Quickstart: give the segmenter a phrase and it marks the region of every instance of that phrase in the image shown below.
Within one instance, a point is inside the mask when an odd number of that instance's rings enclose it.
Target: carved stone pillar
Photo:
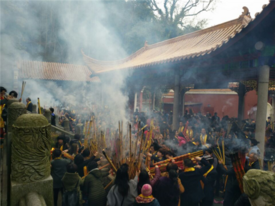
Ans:
[[[56,126],[59,126],[59,116],[55,114],[55,120]]]
[[[76,134],[81,135],[83,134],[83,124],[82,123],[78,123],[76,126]]]
[[[139,112],[142,112],[142,108],[143,104],[142,106],[143,102],[143,90],[145,89],[142,89],[140,93],[139,100]]]
[[[37,113],[37,105],[35,104],[33,104],[32,109],[32,113]]]
[[[47,109],[44,110],[44,115],[50,124],[51,120],[51,111]]]
[[[134,112],[136,112],[137,104],[137,92],[135,92],[134,99]]]
[[[239,84],[238,95],[239,99],[238,106],[238,120],[240,125],[241,121],[244,119],[244,112],[245,98],[246,88],[244,84],[240,83]]]
[[[36,192],[44,197],[47,205],[53,205],[53,181],[50,172],[50,161],[51,139],[51,127],[48,121],[44,116],[37,114],[24,114],[16,120],[13,127],[12,140],[13,140],[12,144],[11,179],[11,206],[17,205],[22,197],[32,192]]]
[[[12,126],[15,122],[18,117],[22,115],[27,113],[26,106],[22,103],[17,100],[13,99],[14,100],[9,100],[7,104],[8,108],[7,125],[7,134],[6,141],[7,161],[6,159],[7,167],[7,174],[10,174],[11,172],[11,152],[12,138],[12,134],[13,130]],[[10,197],[10,175],[8,175],[7,178],[8,187],[7,189],[8,193],[8,197]]]
[[[258,91],[257,111],[256,122],[256,130],[255,135],[256,139],[261,143],[259,143],[259,147],[261,154],[260,159],[262,160],[261,162],[263,165],[263,155],[265,151],[265,141],[266,121],[267,109],[268,93],[269,73],[270,70],[268,66],[262,66],[259,71]]]
[[[65,118],[64,123],[64,130],[66,131],[70,131],[69,121],[68,118]]]
[[[175,77],[174,93],[174,97],[173,112],[173,120],[172,129],[175,130],[178,128],[178,119],[179,121],[178,117],[179,113],[178,115],[179,109],[179,99],[180,93],[179,95],[180,91],[179,93],[180,87],[179,83],[180,79],[180,76],[176,74]]]

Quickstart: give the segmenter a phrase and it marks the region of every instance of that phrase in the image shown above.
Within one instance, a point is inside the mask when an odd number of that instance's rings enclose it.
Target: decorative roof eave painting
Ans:
[[[124,59],[116,61],[102,61],[94,59],[86,55],[82,51],[84,62],[92,71],[94,75],[112,71],[124,69],[145,67],[149,66],[186,60],[211,54],[212,53],[225,45],[245,28],[253,22],[261,14],[268,5],[264,5],[262,11],[256,14],[254,19],[251,18],[247,7],[243,7],[244,10],[240,17],[234,20],[227,22],[205,29],[174,38],[163,41],[149,46],[146,41],[144,47],[128,57]]]

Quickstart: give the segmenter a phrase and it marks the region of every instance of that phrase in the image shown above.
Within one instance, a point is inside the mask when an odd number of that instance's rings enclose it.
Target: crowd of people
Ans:
[[[152,141],[149,149],[145,154],[140,154],[144,160],[141,165],[136,171],[136,176],[131,180],[129,176],[129,164],[123,163],[117,170],[102,168],[98,166],[106,159],[96,151],[92,152],[91,148],[84,146],[83,135],[77,133],[72,140],[64,135],[59,135],[52,151],[51,172],[53,183],[54,205],[58,205],[58,194],[62,192],[62,204],[70,206],[88,205],[93,206],[128,206],[132,205],[161,206],[210,206],[216,203],[221,203],[226,206],[241,206],[250,205],[247,197],[243,192],[233,166],[231,157],[232,153],[244,154],[243,168],[245,172],[251,169],[260,169],[262,164],[268,170],[268,163],[274,161],[275,137],[273,123],[269,117],[266,123],[265,151],[261,151],[257,145],[259,143],[255,138],[255,122],[251,120],[244,120],[241,125],[233,118],[226,116],[221,119],[215,112],[215,115],[198,113],[194,114],[190,108],[182,116],[178,116],[179,124],[177,129],[172,130],[172,113],[155,112],[147,113],[135,111],[130,119],[132,131],[133,140],[141,144],[137,138],[140,130],[144,130],[143,141]],[[51,124],[56,125],[62,125],[65,118],[69,119],[71,132],[75,132],[75,127],[79,124],[83,125],[92,117],[96,117],[98,130],[107,130],[115,127],[107,117],[110,112],[108,108],[97,105],[90,109],[85,107],[80,110],[50,108],[52,115]],[[17,93],[12,91],[5,97],[7,90],[1,86],[1,103],[2,121],[6,122],[7,112],[6,104],[9,99],[17,98]],[[190,158],[185,158],[179,162],[175,160],[178,156],[194,152],[203,150],[203,155]],[[26,107],[28,111],[32,111],[31,98],[26,98]],[[224,148],[224,157],[220,158],[217,154],[217,148]],[[55,110],[59,111],[59,121],[56,123]],[[150,161],[150,169],[144,163],[148,157]],[[217,201],[215,197],[221,197],[224,201]],[[5,130],[3,125],[1,132],[2,138]],[[264,152],[264,160],[258,157]],[[164,166],[161,162],[165,160],[169,160]],[[271,168],[275,173],[275,164]],[[115,148],[109,148],[111,152]]]

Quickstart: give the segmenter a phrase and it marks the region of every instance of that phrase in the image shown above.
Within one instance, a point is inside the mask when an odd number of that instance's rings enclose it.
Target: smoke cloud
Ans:
[[[37,61],[51,61],[81,65],[83,65],[81,50],[89,56],[96,59],[109,60],[120,59],[128,55],[123,48],[123,43],[119,37],[119,32],[114,28],[118,25],[111,25],[110,19],[112,15],[123,17],[120,8],[111,4],[108,5],[114,9],[107,8],[105,4],[99,1],[76,1],[62,2],[58,1],[44,2],[34,2],[22,1],[20,2],[1,2],[1,86],[7,87],[8,91],[16,89],[20,96],[21,86],[20,75],[17,83],[13,83],[17,69],[17,63],[22,60]],[[130,73],[118,72],[109,81],[92,83],[88,82],[76,82],[56,81],[32,79],[24,79],[27,83],[24,91],[23,102],[29,96],[35,104],[39,96],[41,102],[41,106],[48,108],[52,106],[63,105],[61,106],[90,107],[92,102],[110,109],[109,117],[115,121],[128,119],[126,109],[128,102],[128,95],[121,90],[125,87],[125,80]],[[86,77],[86,74],[79,70],[79,75]],[[65,71],[61,75],[66,75]]]

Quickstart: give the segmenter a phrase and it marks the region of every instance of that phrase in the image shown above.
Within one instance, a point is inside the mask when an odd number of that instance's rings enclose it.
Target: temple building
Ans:
[[[174,91],[173,106],[173,129],[178,128],[178,116],[182,111],[185,105],[185,93],[192,89],[228,89],[229,82],[237,82],[236,86],[229,88],[237,93],[238,99],[237,117],[242,121],[245,117],[245,98],[247,93],[253,90],[257,91],[256,139],[260,142],[260,150],[264,151],[264,140],[266,121],[268,94],[272,99],[272,107],[275,105],[274,98],[272,94],[274,90],[275,66],[275,1],[270,1],[269,5],[263,5],[262,11],[256,14],[255,18],[251,18],[248,8],[243,7],[244,11],[238,18],[231,21],[185,35],[154,44],[150,45],[146,42],[144,46],[135,53],[124,59],[116,61],[100,61],[88,56],[83,53],[84,62],[92,71],[92,76],[98,76],[102,82],[107,82],[119,72],[126,72],[131,74],[128,78],[130,83],[128,86],[132,89],[131,96],[134,102],[134,109],[136,109],[139,101],[139,108],[142,112],[142,100],[144,87],[150,87],[153,95],[156,88],[165,85]],[[136,85],[131,87],[131,82],[136,82]]]
[[[14,78],[13,88],[19,88],[17,80],[34,79],[59,82],[78,81],[92,83],[96,82],[96,87],[100,88],[100,84],[109,83],[118,72],[128,73],[127,86],[130,102],[133,102],[133,109],[139,108],[139,111],[143,111],[143,91],[145,87],[150,88],[153,97],[157,87],[164,86],[174,91],[173,104],[173,129],[178,128],[178,114],[181,114],[185,106],[197,107],[200,102],[204,112],[208,109],[212,113],[211,104],[205,104],[201,101],[187,100],[196,91],[210,89],[214,91],[224,89],[231,94],[228,87],[229,82],[238,82],[235,86],[229,88],[234,92],[234,104],[238,104],[233,113],[241,120],[247,117],[247,108],[246,101],[250,91],[254,90],[254,95],[257,91],[257,103],[253,100],[252,106],[257,106],[256,127],[256,137],[261,143],[259,149],[263,150],[263,139],[265,131],[265,122],[269,98],[274,112],[275,100],[273,95],[275,86],[275,1],[271,0],[268,5],[264,5],[261,11],[252,18],[247,7],[243,7],[244,11],[238,18],[221,24],[151,45],[146,42],[142,48],[128,57],[118,61],[100,61],[83,54],[84,65],[77,65],[43,62],[19,62],[13,72]],[[218,112],[221,117],[223,111],[219,108]],[[154,110],[154,98],[152,104]]]

